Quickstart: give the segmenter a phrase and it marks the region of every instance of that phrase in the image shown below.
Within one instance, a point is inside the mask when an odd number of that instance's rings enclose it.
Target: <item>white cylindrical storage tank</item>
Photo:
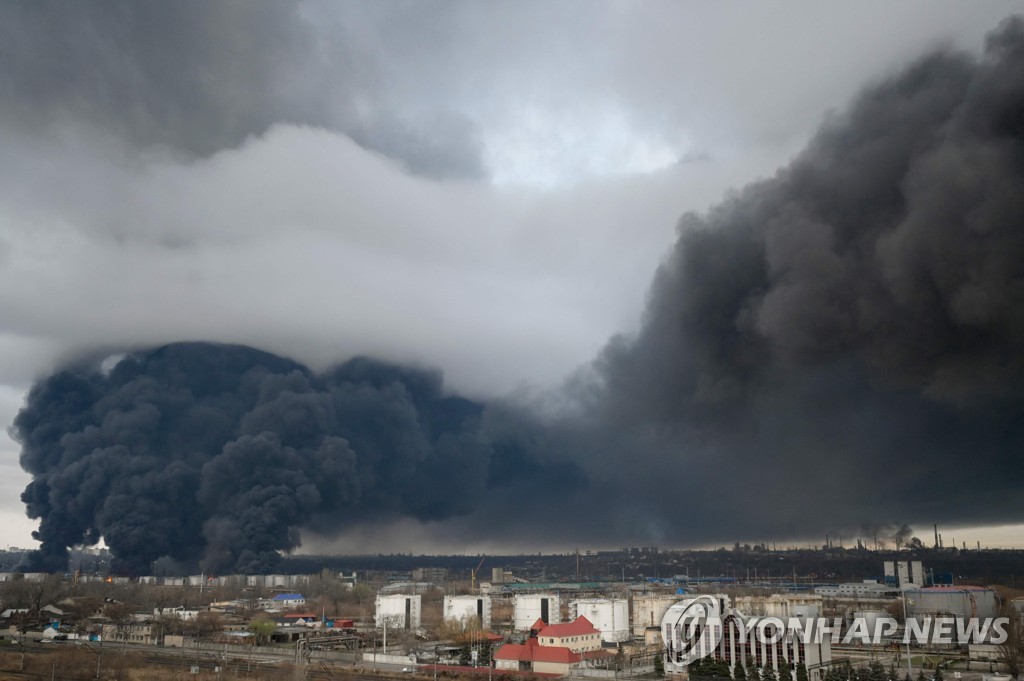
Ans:
[[[392,595],[377,595],[376,600],[375,623],[378,628],[386,626],[390,629],[398,629],[415,630],[421,626],[421,594],[394,594]]]
[[[883,611],[873,610],[863,610],[859,611],[854,611],[853,615],[854,619],[858,619],[864,621],[866,629],[869,635],[873,636],[880,618],[886,618],[890,616]]]
[[[907,591],[908,609],[911,615],[949,615],[963,618],[974,617],[995,617],[997,609],[994,591],[983,587],[969,586],[941,586]]]
[[[630,629],[628,615],[628,602],[624,599],[580,599],[569,602],[570,619],[574,620],[580,616],[586,617],[596,629],[600,630],[602,640],[608,642],[622,642],[630,639]]]
[[[680,600],[681,595],[655,594],[648,593],[634,595],[632,608],[633,616],[633,637],[644,637],[646,629],[654,627],[660,628],[662,620],[668,608]]]
[[[532,625],[539,619],[543,620],[546,624],[557,624],[561,622],[560,615],[560,600],[558,595],[549,593],[537,593],[533,594],[516,594],[514,598],[514,628],[519,631],[529,631]]]
[[[820,609],[817,603],[803,603],[792,606],[793,616],[803,621],[813,619],[819,617],[820,613]]]
[[[443,606],[443,619],[448,620],[455,620],[468,624],[474,621],[478,622],[480,627],[484,629],[489,629],[491,625],[491,600],[489,596],[479,596],[470,595],[466,596],[445,596]]]

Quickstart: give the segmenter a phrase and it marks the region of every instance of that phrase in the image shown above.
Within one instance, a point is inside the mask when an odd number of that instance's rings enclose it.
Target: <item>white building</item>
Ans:
[[[270,600],[272,608],[286,610],[299,609],[305,607],[306,601],[305,597],[301,594],[297,593],[284,593],[273,596]]]
[[[630,639],[630,630],[628,600],[624,599],[579,599],[569,602],[569,618],[572,622],[581,616],[586,617],[601,634],[601,640],[608,642],[622,642]]]
[[[758,624],[759,617],[750,617],[730,607],[727,595],[710,596],[720,603],[721,620],[705,628],[705,632],[694,645],[694,651],[710,659],[722,660],[732,668],[738,662],[745,668],[751,661],[759,670],[771,666],[777,672],[781,661],[785,659],[793,670],[802,663],[807,669],[809,681],[821,681],[825,668],[832,660],[830,636],[811,637],[805,642],[800,631],[796,628],[799,617],[785,618],[777,616],[768,616],[772,622],[782,626],[778,636],[765,636]],[[662,635],[665,642],[665,670],[669,673],[685,673],[687,666],[682,650],[676,644],[681,619],[698,597],[685,597],[667,610],[662,622]],[[718,641],[713,637],[720,634]]]
[[[529,631],[531,627],[538,619],[542,620],[547,624],[557,624],[561,622],[560,599],[558,595],[549,593],[535,593],[533,594],[516,594],[514,598],[514,628],[519,631]]]
[[[443,619],[448,620],[456,620],[468,625],[475,619],[483,629],[489,629],[491,625],[491,600],[489,596],[478,596],[468,595],[466,596],[445,596],[443,604]]]
[[[184,621],[191,621],[196,619],[200,611],[196,610],[188,609],[183,606],[176,607],[154,608],[153,615],[160,617],[177,617]]]
[[[856,582],[814,587],[815,594],[825,598],[850,600],[873,599],[891,599],[899,596],[900,592],[897,587],[879,583],[873,580],[865,580],[861,582]]]
[[[926,584],[926,579],[923,566],[921,561],[883,561],[883,567],[885,578],[885,583],[904,588],[910,586],[922,586]]]
[[[375,623],[378,628],[382,628],[386,625],[390,629],[418,629],[421,625],[421,594],[392,594],[390,595],[377,595],[376,602]]]

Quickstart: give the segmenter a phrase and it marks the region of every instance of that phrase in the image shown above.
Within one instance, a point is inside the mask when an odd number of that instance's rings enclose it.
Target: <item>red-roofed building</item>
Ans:
[[[576,653],[583,653],[601,649],[601,634],[585,616],[579,616],[572,622],[561,624],[549,625],[539,630],[537,634],[537,639],[542,647],[565,647]]]
[[[600,633],[586,617],[581,616],[572,622],[554,625],[547,625],[540,619],[531,628],[531,635],[525,644],[505,644],[494,653],[495,666],[499,669],[518,671],[530,671],[540,674],[567,674],[584,659],[593,657],[601,648]]]
[[[567,648],[544,646],[540,645],[537,638],[529,638],[525,644],[505,644],[494,653],[495,667],[502,670],[525,671],[541,674],[554,674],[565,675],[581,661],[582,657]]]

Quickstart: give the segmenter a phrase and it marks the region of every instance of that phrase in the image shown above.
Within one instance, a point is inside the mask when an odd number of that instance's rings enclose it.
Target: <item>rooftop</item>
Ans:
[[[494,654],[494,660],[513,660],[527,662],[550,662],[572,664],[580,661],[582,657],[568,648],[553,646],[540,646],[536,639],[531,638],[524,644],[506,644],[500,647]]]
[[[538,636],[545,637],[561,637],[591,635],[592,634],[601,634],[586,617],[581,615],[571,622],[562,624],[549,625],[540,630]]]

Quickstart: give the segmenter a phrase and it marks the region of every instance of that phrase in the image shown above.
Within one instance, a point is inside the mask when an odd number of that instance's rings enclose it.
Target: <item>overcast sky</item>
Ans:
[[[1024,9],[1021,2],[698,3],[682,2],[211,3],[203,2],[6,2],[0,5],[0,353],[0,422],[11,423],[32,381],[70,358],[189,339],[247,343],[322,368],[360,354],[439,367],[452,391],[486,398],[553,388],[598,353],[611,336],[636,330],[654,271],[672,246],[682,213],[709,208],[731,189],[772,174],[803,146],[826,115],[926,50],[949,45],[976,53],[1002,18]],[[0,435],[0,544],[33,545],[19,495],[30,478],[18,468],[18,444]],[[1008,544],[1019,527],[954,531],[957,541]]]

